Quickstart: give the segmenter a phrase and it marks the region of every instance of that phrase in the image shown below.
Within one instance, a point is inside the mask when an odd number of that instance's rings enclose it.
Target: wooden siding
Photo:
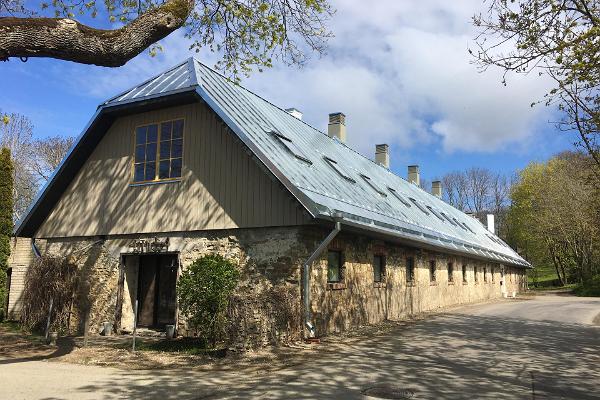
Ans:
[[[113,124],[35,235],[41,238],[184,231],[246,227],[284,226],[303,224],[309,219],[299,204],[280,183],[272,179],[251,157],[240,141],[205,104],[196,103],[120,118]],[[184,145],[182,179],[176,182],[131,186],[133,147],[133,132],[136,126],[178,118],[184,118]]]

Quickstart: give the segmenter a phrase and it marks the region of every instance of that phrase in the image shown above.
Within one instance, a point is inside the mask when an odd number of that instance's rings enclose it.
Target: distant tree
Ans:
[[[600,180],[600,0],[489,0],[487,13],[476,15],[473,20],[480,31],[476,41],[478,49],[472,53],[483,70],[493,66],[503,70],[503,83],[511,72],[532,76],[541,75],[551,78],[556,85],[538,102],[556,106],[562,113],[562,119],[558,124],[560,128],[577,132],[580,146],[587,152],[595,164],[594,172],[596,180]]]
[[[530,163],[519,175],[519,179],[511,193],[512,205],[509,212],[512,238],[534,263],[552,262],[562,285],[573,280],[581,282],[600,272],[600,255],[597,244],[600,240],[600,228],[598,221],[597,193],[590,180],[594,163],[590,157],[581,153],[566,152],[556,156],[545,163]]]
[[[35,196],[40,186],[46,183],[49,178],[60,163],[75,140],[71,137],[61,137],[57,136],[39,139],[33,139],[33,124],[29,118],[21,114],[13,113],[8,115],[8,122],[0,125],[0,146],[10,149],[15,168],[13,173],[14,189],[14,221],[18,220],[27,209]]]
[[[53,136],[47,138],[34,140],[32,144],[34,151],[34,158],[31,166],[39,178],[44,182],[48,181],[52,174],[58,167],[74,143],[74,137]]]
[[[443,199],[458,209],[472,214],[482,222],[486,224],[486,214],[490,213],[495,215],[495,226],[496,234],[505,239],[509,236],[508,232],[509,226],[506,222],[506,214],[510,201],[509,197],[511,181],[508,177],[499,173],[495,173],[485,168],[473,167],[463,171],[454,171],[446,174],[442,179]]]
[[[0,153],[0,320],[5,319],[6,300],[7,302],[6,294],[8,259],[10,252],[10,238],[12,234],[13,224],[12,216],[13,208],[12,202],[13,200],[13,166],[9,148],[1,148]]]
[[[456,208],[462,211],[468,211],[468,201],[467,180],[464,173],[456,171],[446,174],[442,179],[442,186],[444,199]]]
[[[151,55],[161,46],[155,44],[177,29],[184,28],[192,49],[198,50],[202,47],[223,53],[219,66],[233,73],[248,72],[254,65],[259,68],[271,66],[273,57],[278,57],[291,64],[302,64],[306,57],[305,50],[322,53],[331,34],[325,24],[334,12],[327,0],[154,0],[144,1],[132,0],[81,1],[77,0],[43,1],[39,5],[21,0],[0,0],[0,29],[0,60],[6,60],[11,57],[48,57],[81,63],[112,67],[119,67],[152,45]],[[91,28],[75,19],[107,17],[111,27],[118,23],[116,28],[106,30]]]
[[[25,211],[33,199],[37,191],[38,186],[37,179],[32,170],[31,165],[33,158],[33,152],[34,148],[32,147],[33,125],[30,119],[23,115],[13,113],[8,115],[9,119],[8,123],[4,125],[0,125],[0,147],[5,147],[9,149],[13,160],[14,168],[13,174],[14,190],[13,198],[14,216],[15,221],[19,219]]]

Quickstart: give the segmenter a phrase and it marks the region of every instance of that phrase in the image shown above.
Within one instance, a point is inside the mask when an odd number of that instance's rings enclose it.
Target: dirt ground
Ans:
[[[414,320],[366,327],[347,335],[330,336],[319,345],[298,345],[241,354],[230,354],[224,358],[211,359],[204,357],[143,351],[132,355],[128,350],[114,347],[119,338],[95,338],[89,348],[79,348],[78,337],[51,349],[8,332],[0,333],[0,399],[163,399],[168,398],[191,399],[252,398],[277,399],[285,398],[304,399],[327,398],[361,399],[386,398],[435,399],[600,399],[600,327],[594,323],[600,311],[600,299],[548,295],[518,300],[507,300],[455,308]]]

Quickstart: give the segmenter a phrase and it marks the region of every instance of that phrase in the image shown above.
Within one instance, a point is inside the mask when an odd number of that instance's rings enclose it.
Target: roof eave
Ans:
[[[426,238],[422,232],[412,235],[398,231],[379,226],[374,223],[368,224],[363,223],[344,218],[340,223],[354,229],[387,236],[395,238],[403,242],[416,247],[424,248],[468,257],[476,259],[497,262],[525,268],[532,268],[531,264],[523,259],[517,259],[488,250],[484,250],[476,248],[472,245],[467,246],[452,242],[449,243],[441,238],[434,240]],[[328,210],[317,216],[317,220],[332,222],[334,211]]]

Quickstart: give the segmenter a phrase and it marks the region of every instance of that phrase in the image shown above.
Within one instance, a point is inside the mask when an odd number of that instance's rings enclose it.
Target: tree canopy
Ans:
[[[0,0],[0,59],[36,57],[49,57],[81,63],[112,67],[120,66],[149,47],[153,53],[161,46],[156,43],[179,28],[184,28],[192,49],[206,48],[223,55],[217,66],[236,76],[256,68],[270,67],[275,57],[291,64],[303,64],[309,52],[322,53],[331,33],[325,26],[333,11],[327,0],[116,0],[97,1],[63,0],[42,1],[40,6],[21,0]],[[85,24],[95,19],[101,19],[112,29],[97,29]]]
[[[10,254],[10,238],[13,228],[12,211],[13,207],[12,203],[13,199],[12,195],[13,189],[13,166],[9,148],[2,147],[0,150],[0,321],[4,319],[4,315],[6,300],[6,283],[8,263],[8,258]]]
[[[598,246],[600,239],[598,192],[591,183],[593,161],[582,153],[564,152],[543,163],[532,163],[520,172],[518,181],[513,187],[511,193],[512,204],[509,211],[508,221],[511,226],[510,239],[534,265],[553,264],[562,284],[575,281],[581,282],[600,272],[600,252]]]
[[[584,148],[594,161],[596,179],[600,179],[600,0],[489,0],[487,13],[476,15],[473,23],[481,30],[476,40],[477,51],[470,50],[483,70],[494,65],[504,71],[503,79],[505,83],[509,73],[541,75],[551,78],[555,86],[546,93],[545,97],[536,102],[556,106],[561,113],[561,118],[557,125],[562,129],[575,131],[579,138],[578,144]]]

